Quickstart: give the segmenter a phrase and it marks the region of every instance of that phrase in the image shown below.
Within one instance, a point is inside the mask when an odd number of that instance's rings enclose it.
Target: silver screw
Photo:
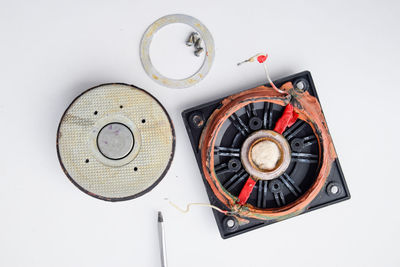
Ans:
[[[199,57],[201,53],[202,53],[204,49],[201,47],[199,47],[199,49],[198,47],[194,53],[197,57]]]
[[[201,38],[197,38],[195,41],[194,45],[196,49],[202,48],[201,47]]]
[[[195,43],[198,38],[198,33],[194,32],[192,32],[186,42],[187,47],[188,46],[192,46]]]
[[[187,47],[188,46],[190,46],[194,45],[195,49],[196,49],[194,53],[198,58],[202,52],[205,50],[201,47],[202,41],[198,33],[196,32],[192,32],[186,42]]]

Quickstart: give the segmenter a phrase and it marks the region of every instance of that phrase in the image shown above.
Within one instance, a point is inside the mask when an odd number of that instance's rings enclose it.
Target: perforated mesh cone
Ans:
[[[125,200],[137,197],[149,191],[162,179],[169,167],[173,157],[175,145],[175,138],[173,126],[168,115],[160,103],[149,94],[143,90],[133,86],[122,84],[105,84],[88,90],[74,100],[62,117],[58,130],[57,141],[57,149],[60,162],[65,173],[76,186],[90,195],[105,200],[114,201]],[[123,150],[120,157],[107,157],[107,151],[113,155],[118,154],[119,147]],[[122,126],[112,128],[115,124]],[[104,142],[99,147],[98,142]],[[98,138],[100,131],[102,135]]]

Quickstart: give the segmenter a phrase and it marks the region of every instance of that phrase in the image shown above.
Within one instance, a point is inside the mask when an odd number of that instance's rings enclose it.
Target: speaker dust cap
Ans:
[[[141,196],[157,185],[165,175],[169,168],[173,158],[175,146],[175,135],[173,126],[167,113],[163,107],[155,98],[145,91],[134,86],[123,84],[105,84],[87,90],[73,101],[64,114],[59,125],[57,137],[57,150],[60,163],[66,175],[80,189],[91,196],[108,201],[119,201],[126,200]]]

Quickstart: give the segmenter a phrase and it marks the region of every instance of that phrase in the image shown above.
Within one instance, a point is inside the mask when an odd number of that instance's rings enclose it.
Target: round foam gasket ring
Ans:
[[[144,90],[132,85],[114,83],[96,86],[84,92],[73,101],[62,116],[57,133],[57,152],[60,164],[64,172],[74,185],[87,194],[100,199],[110,201],[119,201],[132,199],[140,196],[148,192],[160,182],[167,172],[173,159],[175,148],[175,134],[173,125],[168,114],[162,105],[151,95]],[[133,137],[134,142],[133,147],[128,154],[121,158],[115,159],[108,158],[99,151],[97,136],[106,125],[121,124],[128,128]]]
[[[200,146],[202,162],[201,162],[204,175],[214,194],[224,205],[234,213],[240,216],[257,219],[266,220],[285,218],[299,214],[306,208],[322,189],[330,172],[331,166],[337,156],[320,106],[317,100],[307,92],[296,92],[291,82],[283,84],[281,88],[286,94],[279,93],[272,88],[265,86],[258,87],[230,96],[223,100],[219,108],[214,111],[209,118],[201,136]],[[214,148],[217,137],[224,121],[228,119],[234,112],[242,108],[250,103],[264,102],[266,101],[283,106],[288,105],[292,99],[295,111],[299,114],[299,118],[309,124],[317,137],[319,148],[319,163],[320,167],[319,172],[314,182],[307,192],[293,202],[281,207],[264,209],[256,207],[248,203],[243,205],[238,203],[238,198],[234,196],[225,189],[219,180],[216,174],[214,164]]]
[[[161,85],[172,88],[187,88],[199,82],[207,75],[211,68],[215,55],[215,49],[213,37],[207,28],[197,19],[188,15],[178,14],[173,14],[162,17],[149,26],[143,35],[140,45],[140,56],[143,68],[150,78]],[[194,28],[199,34],[205,45],[205,57],[202,65],[198,71],[189,77],[184,79],[171,79],[163,75],[155,69],[151,61],[149,51],[154,34],[163,27],[174,23],[181,23],[186,24]]]

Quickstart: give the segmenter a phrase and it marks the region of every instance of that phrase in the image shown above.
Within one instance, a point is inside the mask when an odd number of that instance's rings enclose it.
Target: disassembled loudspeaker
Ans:
[[[167,113],[163,107],[155,98],[145,91],[134,86],[125,84],[105,84],[87,90],[73,101],[64,114],[59,125],[57,136],[57,150],[60,163],[66,175],[82,191],[96,198],[109,201],[118,201],[131,199],[140,196],[149,191],[160,182],[169,168],[174,155],[175,145],[175,135],[173,125]]]
[[[219,212],[214,208],[214,214],[222,237],[226,238],[350,198],[349,192],[335,151],[310,73],[304,72],[273,82],[281,89],[275,90],[268,86],[261,86],[186,110],[182,114],[198,164],[203,176],[209,198],[211,204],[224,212]]]

